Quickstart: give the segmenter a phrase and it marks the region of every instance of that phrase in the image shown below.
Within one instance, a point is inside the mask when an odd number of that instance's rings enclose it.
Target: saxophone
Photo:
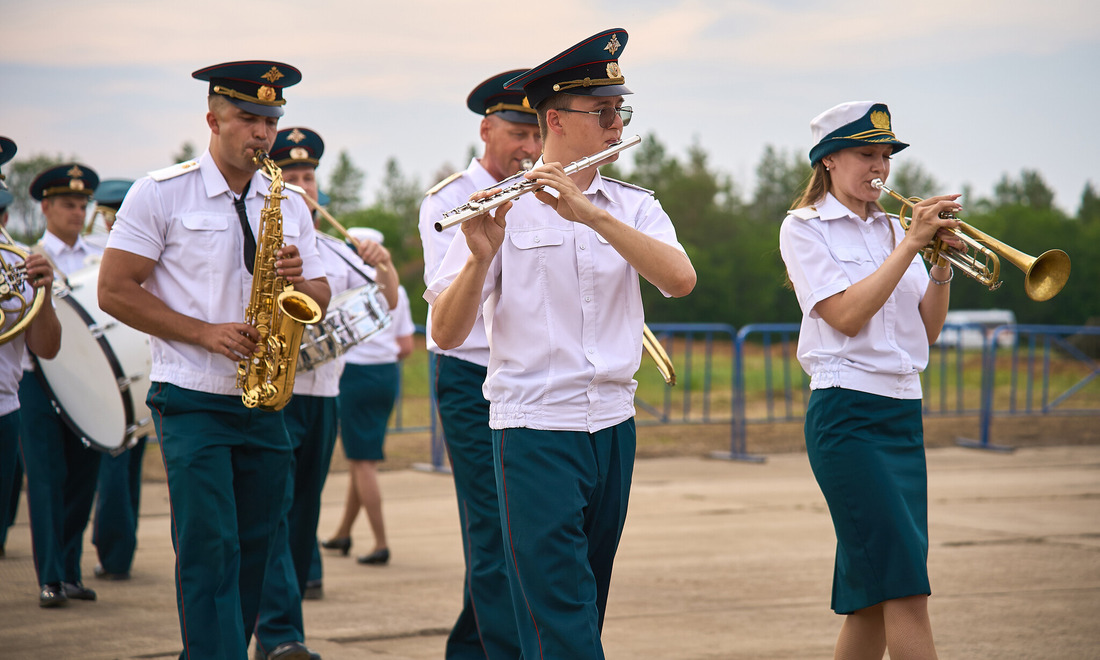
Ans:
[[[311,297],[297,291],[278,274],[275,267],[278,251],[284,246],[281,203],[284,184],[281,170],[264,151],[258,149],[252,160],[263,168],[271,180],[264,208],[261,214],[253,273],[253,285],[245,322],[255,327],[260,336],[255,353],[239,362],[236,385],[242,389],[242,399],[246,407],[274,411],[282,409],[291,398],[304,326],[318,322],[322,316],[321,308]]]

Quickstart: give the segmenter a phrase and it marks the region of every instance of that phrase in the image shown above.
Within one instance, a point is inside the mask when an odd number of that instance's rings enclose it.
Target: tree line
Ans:
[[[766,147],[755,169],[756,181],[752,190],[743,190],[730,175],[711,167],[704,149],[695,143],[682,158],[672,154],[652,133],[635,150],[632,168],[617,164],[601,167],[601,173],[653,190],[677,228],[678,236],[691,257],[699,277],[695,292],[683,299],[665,299],[653,286],[642,285],[647,318],[654,322],[726,323],[738,327],[751,323],[796,322],[802,317],[793,293],[784,286],[784,269],[777,246],[780,224],[811,172],[805,154]],[[1024,274],[1002,259],[1002,286],[993,292],[958,273],[952,288],[952,309],[1011,309],[1021,323],[1080,325],[1100,316],[1100,297],[1095,295],[1100,273],[1100,194],[1089,181],[1082,192],[1076,214],[1071,216],[1054,206],[1054,194],[1038,171],[1024,169],[1018,176],[1002,175],[989,198],[978,198],[965,186],[966,222],[1033,257],[1050,248],[1064,249],[1073,260],[1069,283],[1055,299],[1041,303],[1030,301],[1023,290]],[[422,324],[426,313],[418,216],[424,190],[451,172],[444,166],[428,183],[404,174],[396,158],[387,161],[373,201],[364,205],[360,197],[365,175],[343,150],[323,190],[330,196],[329,211],[345,226],[371,226],[383,232],[413,306],[413,319]],[[21,240],[36,240],[42,231],[41,220],[26,192],[33,177],[45,168],[68,159],[40,155],[10,164],[8,182],[16,199],[11,210],[25,225],[15,231]],[[907,160],[891,172],[890,186],[907,195],[926,197],[944,192],[940,184],[916,162]],[[884,195],[882,205],[895,214],[900,204]],[[190,157],[194,150],[186,144],[177,155]]]

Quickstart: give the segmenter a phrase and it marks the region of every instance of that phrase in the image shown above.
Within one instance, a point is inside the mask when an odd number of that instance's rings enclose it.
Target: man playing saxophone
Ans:
[[[281,413],[243,406],[237,384],[237,362],[255,353],[260,333],[242,321],[255,279],[271,273],[251,273],[263,236],[256,235],[268,185],[253,157],[272,148],[283,107],[282,90],[300,81],[299,71],[279,62],[247,61],[215,65],[192,73],[193,78],[209,82],[207,122],[211,132],[208,150],[198,159],[157,171],[135,183],[118,213],[99,272],[99,305],[115,318],[151,335],[153,363],[148,401],[164,456],[173,520],[173,538],[177,559],[177,598],[184,657],[245,658],[258,607],[266,559],[280,515],[292,449]],[[303,199],[289,194],[280,204],[284,242],[273,265],[278,276],[315,301],[323,312],[331,295],[316,249],[314,227]],[[286,657],[309,657],[301,652]]]

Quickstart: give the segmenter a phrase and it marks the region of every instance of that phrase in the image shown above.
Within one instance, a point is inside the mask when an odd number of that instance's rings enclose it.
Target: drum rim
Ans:
[[[110,448],[91,437],[63,407],[49,382],[38,357],[28,351],[35,366],[35,375],[60,418],[86,445],[112,455],[117,455],[128,449],[137,433],[129,434],[125,431],[135,425],[133,399],[129,383],[125,388],[119,387],[119,394],[123,404],[124,430],[122,441],[117,448]],[[104,354],[115,378],[116,382],[125,378],[121,364],[109,342],[100,334],[95,340]],[[69,295],[54,297],[64,301],[88,327],[95,325],[95,319],[75,300]]]

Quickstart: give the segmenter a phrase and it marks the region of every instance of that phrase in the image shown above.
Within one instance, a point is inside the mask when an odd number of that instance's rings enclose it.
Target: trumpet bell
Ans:
[[[1070,259],[1066,253],[1059,249],[1053,249],[1045,252],[1034,259],[1032,264],[1026,269],[1025,282],[1025,291],[1031,300],[1042,302],[1051,299],[1060,292],[1068,280],[1071,267]]]

